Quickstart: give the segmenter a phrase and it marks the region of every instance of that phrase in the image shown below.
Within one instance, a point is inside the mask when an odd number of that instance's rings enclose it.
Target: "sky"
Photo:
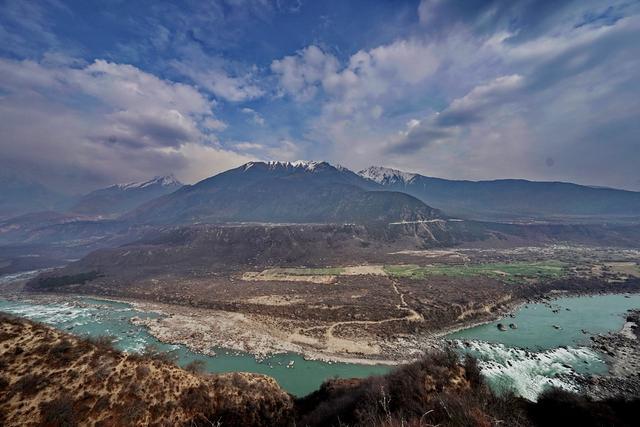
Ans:
[[[252,160],[324,160],[358,170],[374,164],[449,179],[525,178],[640,190],[640,1],[401,0],[186,0],[180,1],[0,0],[0,167],[65,193],[77,193],[120,182],[129,182],[172,173],[189,184]]]

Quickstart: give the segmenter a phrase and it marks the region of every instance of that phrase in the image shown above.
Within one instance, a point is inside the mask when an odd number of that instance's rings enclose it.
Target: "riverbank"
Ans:
[[[313,389],[307,383],[312,375],[316,386],[335,375],[350,377],[384,372],[388,367],[410,361],[398,358],[388,359],[345,354],[333,354],[296,343],[290,332],[296,325],[287,330],[279,324],[272,328],[264,320],[241,314],[137,301],[119,298],[59,295],[17,294],[12,298],[24,307],[13,312],[38,320],[39,316],[44,321],[83,336],[89,332],[90,336],[112,334],[122,338],[125,351],[143,351],[146,345],[158,345],[161,351],[177,352],[182,366],[196,359],[205,359],[211,372],[232,371],[258,372],[274,376],[287,389],[301,395]],[[479,357],[483,373],[490,382],[518,390],[521,395],[533,400],[549,383],[576,391],[590,387],[589,395],[603,398],[612,395],[622,387],[629,396],[637,392],[633,380],[611,379],[604,361],[598,355],[606,352],[599,348],[588,349],[589,336],[579,331],[599,324],[601,329],[593,329],[592,334],[621,329],[620,307],[640,306],[637,296],[611,295],[598,297],[579,297],[560,299],[551,304],[520,305],[515,317],[527,312],[547,320],[526,322],[519,317],[512,320],[521,326],[515,330],[499,331],[494,324],[486,324],[467,331],[479,328],[502,340],[517,340],[505,346],[476,332],[462,342]],[[524,350],[522,339],[527,339],[532,329],[550,341],[544,349],[531,348]],[[393,343],[396,354],[410,349],[417,352],[419,336],[412,341],[399,341]],[[631,366],[630,375],[638,371],[637,362],[629,363],[628,358],[619,361],[619,366]],[[592,310],[602,311],[609,320],[602,326]],[[430,341],[430,345],[441,348],[448,342],[441,337]],[[631,321],[622,328],[622,338],[630,339]],[[623,348],[618,341],[611,341],[607,348],[615,355],[616,348]],[[564,329],[551,328],[551,322],[559,323]],[[605,360],[611,365],[617,360],[612,357]],[[582,343],[572,346],[576,338]],[[537,345],[542,344],[538,339],[532,339]],[[574,324],[567,323],[567,319],[574,319]],[[632,350],[627,350],[626,356],[632,355]],[[572,310],[558,309],[560,305]],[[619,301],[612,305],[611,300]]]
[[[132,320],[135,324],[145,326],[151,335],[160,341],[169,344],[182,344],[194,352],[210,355],[216,354],[213,348],[223,348],[238,351],[252,355],[259,361],[277,354],[293,353],[301,355],[305,360],[314,360],[331,363],[347,363],[365,365],[399,365],[412,361],[405,358],[376,357],[379,353],[373,352],[377,344],[370,342],[361,343],[343,340],[344,353],[337,353],[322,347],[320,341],[301,334],[299,330],[305,326],[292,321],[276,322],[272,319],[264,316],[195,308],[130,300],[126,301],[140,311],[160,313],[161,317],[154,319],[137,318]]]
[[[114,298],[96,295],[73,295],[72,298],[81,300],[88,298],[96,300],[128,304],[142,314],[129,320],[135,325],[144,327],[154,338],[165,344],[182,345],[195,353],[214,356],[219,348],[235,352],[241,352],[252,356],[259,362],[271,356],[290,353],[300,355],[306,360],[315,360],[330,363],[346,363],[364,365],[401,365],[417,359],[425,352],[432,349],[442,349],[445,344],[444,338],[455,333],[494,323],[499,320],[512,318],[522,308],[534,304],[543,304],[552,310],[552,301],[559,298],[577,296],[563,292],[549,294],[539,298],[506,302],[500,312],[490,313],[492,317],[477,321],[468,321],[432,333],[411,336],[405,335],[386,338],[356,340],[334,337],[334,343],[339,340],[339,346],[329,346],[323,341],[325,335],[310,336],[302,332],[315,329],[321,330],[329,328],[331,324],[321,325],[273,318],[269,316],[198,308],[145,301],[122,297]],[[55,294],[36,294],[19,292],[3,297],[21,299],[25,298],[40,302],[69,301],[69,295]],[[158,315],[150,318],[143,313],[153,313]],[[604,295],[601,293],[589,294],[582,296]]]
[[[595,399],[604,399],[612,397],[621,396],[628,398],[637,398],[640,394],[640,310],[635,309],[628,312],[625,323],[619,331],[607,334],[602,334],[591,337],[591,347],[602,354],[610,370],[607,375],[586,377],[581,381],[582,391]]]

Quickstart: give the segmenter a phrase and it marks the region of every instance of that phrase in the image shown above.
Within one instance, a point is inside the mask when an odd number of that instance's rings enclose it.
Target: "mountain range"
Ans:
[[[31,212],[44,211],[58,209],[64,209],[66,203],[68,203],[68,197],[51,189],[36,181],[6,168],[0,168],[0,218],[7,218],[24,214]]]
[[[485,181],[461,181],[436,178],[380,167],[373,166],[356,173],[346,168],[323,162],[296,161],[292,162],[251,162],[203,180],[193,185],[183,185],[171,175],[154,178],[145,182],[113,185],[70,200],[40,184],[5,173],[0,176],[0,218],[36,212],[53,211],[63,213],[65,223],[75,219],[117,219],[125,223],[150,225],[245,222],[328,223],[385,223],[420,221],[449,217],[486,221],[522,221],[535,220],[569,222],[612,222],[624,220],[637,220],[640,216],[640,192],[592,187],[560,182],[540,182],[512,179]],[[49,222],[52,215],[31,215],[17,221],[23,227],[25,223],[46,216]]]
[[[91,216],[111,216],[124,213],[160,196],[171,193],[183,186],[173,175],[155,177],[150,180],[142,182],[136,182],[125,184],[118,184],[105,188],[96,190],[80,197],[69,210],[70,213]]]
[[[79,199],[69,211],[32,213],[0,221],[0,264],[13,271],[26,264],[24,260],[38,260],[33,255],[63,263],[68,259],[94,254],[76,266],[117,270],[123,261],[160,270],[176,263],[192,268],[197,259],[204,265],[211,262],[214,253],[217,260],[231,265],[240,262],[265,262],[265,253],[285,264],[293,260],[310,264],[340,258],[384,255],[395,250],[443,247],[472,242],[492,242],[527,245],[563,242],[632,247],[637,245],[640,228],[635,222],[616,224],[620,215],[640,217],[639,193],[610,189],[599,189],[571,184],[509,180],[480,182],[443,180],[382,168],[369,168],[359,173],[325,162],[251,162],[190,185],[182,185],[171,177],[159,177],[142,183],[118,185],[95,191]],[[520,221],[524,218],[542,218],[538,221]],[[592,223],[583,222],[591,214]],[[581,221],[572,222],[579,214]],[[30,268],[40,267],[30,262]]]
[[[418,198],[424,202],[441,210],[447,214],[470,219],[500,221],[526,218],[547,219],[583,219],[587,217],[612,220],[627,217],[640,218],[640,192],[598,187],[593,187],[561,182],[540,182],[517,179],[508,179],[485,181],[450,180],[420,175],[387,168],[373,166],[359,172],[359,176],[380,184],[384,189],[404,192]]]
[[[439,213],[416,198],[401,192],[387,191],[378,184],[364,178],[345,168],[324,162],[299,162],[252,162],[219,174],[190,186],[185,186],[170,194],[153,200],[125,215],[123,219],[136,223],[149,224],[177,224],[245,222],[337,223],[387,223],[395,221],[420,221],[438,217]]]

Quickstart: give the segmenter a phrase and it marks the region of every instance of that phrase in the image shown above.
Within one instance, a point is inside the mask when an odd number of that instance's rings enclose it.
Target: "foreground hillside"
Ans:
[[[327,381],[318,391],[296,401],[281,389],[273,379],[261,375],[240,373],[217,375],[199,374],[193,365],[189,371],[174,366],[165,355],[150,352],[143,356],[124,354],[112,349],[106,340],[86,341],[34,322],[0,314],[0,425],[13,426],[36,425],[49,426],[136,426],[140,425],[191,426],[421,426],[425,425],[462,426],[613,425],[632,426],[638,402],[618,399],[595,401],[565,392],[550,390],[533,403],[510,395],[496,396],[484,383],[474,359],[467,359],[461,364],[452,352],[432,352],[418,362],[403,367],[384,376],[359,379]]]
[[[292,416],[293,401],[271,378],[255,374],[200,375],[181,369],[170,363],[161,355],[151,353],[147,356],[127,355],[112,349],[106,340],[86,341],[43,325],[5,315],[0,312],[0,425],[13,426],[36,425],[57,426],[88,425],[117,426],[140,425],[211,425],[219,420],[225,425],[286,425]]]

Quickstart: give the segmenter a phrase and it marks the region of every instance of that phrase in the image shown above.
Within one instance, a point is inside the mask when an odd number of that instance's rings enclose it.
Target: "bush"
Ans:
[[[138,365],[136,368],[136,376],[138,379],[142,379],[149,375],[150,371],[149,367],[142,365]]]
[[[538,425],[568,425],[591,426],[637,426],[637,416],[640,405],[640,399],[626,400],[620,398],[595,401],[585,396],[554,388],[545,391],[539,396],[538,402],[529,404],[529,411],[531,419]]]
[[[22,376],[19,380],[12,384],[11,388],[14,393],[21,393],[25,396],[32,396],[38,393],[42,389],[48,385],[48,380],[44,377],[38,375],[32,374],[27,374]]]
[[[101,350],[107,351],[111,351],[115,349],[114,344],[116,340],[114,336],[106,335],[101,335],[94,337],[86,337],[86,341]]]
[[[468,381],[474,386],[479,386],[483,384],[483,379],[480,368],[478,362],[476,358],[470,355],[466,355],[464,361],[465,376]]]
[[[399,368],[384,376],[372,377],[362,380],[336,380],[325,383],[317,392],[296,401],[298,413],[297,425],[316,426],[379,426],[383,427],[433,425],[463,427],[470,426],[489,426],[498,424],[512,426],[529,425],[520,421],[525,418],[521,400],[503,400],[492,393],[483,382],[475,359],[467,358],[462,365],[452,350],[430,353],[419,361]]]
[[[51,401],[45,402],[40,405],[41,417],[41,424],[53,427],[71,427],[77,425],[77,419],[74,409],[73,400],[69,395],[64,395]]]
[[[170,351],[166,352],[161,350],[155,345],[147,345],[141,354],[137,356],[135,355],[130,355],[134,358],[144,359],[156,361],[164,363],[175,364],[177,360],[177,353]]]
[[[74,359],[74,346],[68,339],[64,339],[50,347],[49,352],[50,356],[57,362],[62,364],[66,364]]]
[[[206,363],[202,360],[194,360],[186,365],[184,369],[190,372],[195,374],[199,374],[204,372],[206,367]]]

